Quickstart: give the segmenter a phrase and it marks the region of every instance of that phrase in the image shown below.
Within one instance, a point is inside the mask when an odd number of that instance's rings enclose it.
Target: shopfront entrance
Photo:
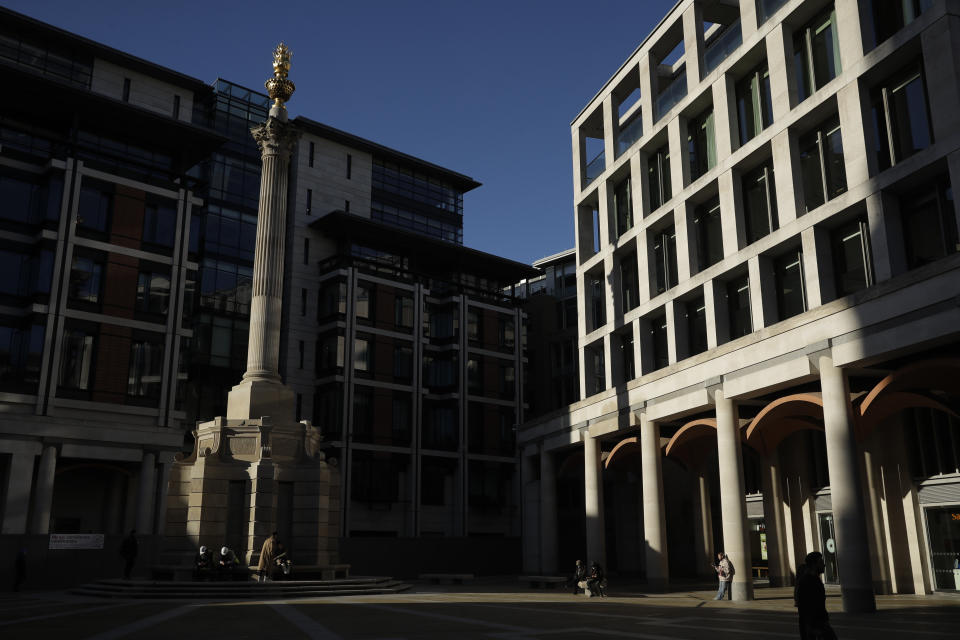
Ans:
[[[931,561],[935,587],[937,590],[954,591],[960,591],[960,505],[950,506],[928,507],[926,513]]]
[[[836,549],[836,541],[833,514],[830,512],[819,512],[818,519],[820,533],[821,549],[824,558],[825,570],[823,579],[826,584],[839,584],[839,576]]]

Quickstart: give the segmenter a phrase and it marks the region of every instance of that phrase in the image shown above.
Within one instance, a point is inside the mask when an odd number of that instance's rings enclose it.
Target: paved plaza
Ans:
[[[387,596],[344,597],[264,602],[213,602],[101,600],[80,598],[61,592],[8,593],[0,598],[0,637],[11,640],[136,638],[188,640],[194,638],[269,638],[329,640],[356,638],[388,640],[496,638],[501,640],[613,638],[626,637],[656,640],[676,638],[798,638],[791,589],[757,589],[757,600],[747,603],[714,602],[710,591],[687,591],[664,594],[645,594],[623,590],[603,599],[574,596],[565,591],[538,591],[501,581],[454,588],[418,585],[409,593]],[[840,639],[956,638],[960,622],[960,596],[878,596],[879,611],[872,615],[841,613],[839,593],[832,592],[827,599],[832,621]]]

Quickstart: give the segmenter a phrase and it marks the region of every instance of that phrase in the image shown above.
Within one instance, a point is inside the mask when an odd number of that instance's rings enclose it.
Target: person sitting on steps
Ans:
[[[587,580],[587,587],[586,592],[590,598],[598,595],[602,597],[606,597],[605,589],[607,584],[604,572],[599,563],[595,561],[592,563],[589,577]]]

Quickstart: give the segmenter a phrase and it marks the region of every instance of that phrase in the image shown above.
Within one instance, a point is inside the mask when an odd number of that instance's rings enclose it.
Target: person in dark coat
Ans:
[[[124,579],[130,579],[134,565],[138,552],[138,543],[135,530],[131,530],[128,536],[124,538],[120,548],[120,555],[123,559],[125,563],[124,570]]]
[[[798,578],[795,594],[795,600],[798,611],[800,635],[801,640],[836,640],[836,635],[829,624],[828,615],[825,606],[825,589],[820,577],[825,568],[823,556],[820,552],[811,552],[806,556],[804,570]]]
[[[276,567],[275,563],[275,559],[277,552],[277,546],[279,543],[278,536],[278,532],[274,531],[270,537],[265,540],[261,550],[258,567],[258,581],[263,582],[273,579]]]
[[[599,594],[602,597],[607,597],[604,590],[605,584],[605,574],[602,568],[598,562],[593,562],[591,566],[590,574],[587,580],[587,589],[591,598]]]
[[[580,583],[585,581],[587,577],[587,570],[582,560],[576,560],[575,569],[574,573],[571,579],[572,583],[572,594],[576,596],[581,588]]]
[[[15,562],[15,576],[14,580],[13,591],[20,591],[20,586],[26,582],[26,573],[27,567],[26,563],[27,551],[26,547],[22,547],[17,554]]]

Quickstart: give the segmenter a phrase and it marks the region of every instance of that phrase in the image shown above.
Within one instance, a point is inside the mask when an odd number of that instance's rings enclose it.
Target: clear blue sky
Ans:
[[[464,244],[525,263],[574,246],[570,122],[669,10],[676,0],[635,0],[631,2],[547,0],[418,1],[386,0],[257,2],[213,0],[0,0],[8,8],[208,82],[220,77],[260,90],[271,71],[271,52],[280,39],[293,49],[291,79],[298,85],[289,110],[470,176],[484,185],[464,197]]]

